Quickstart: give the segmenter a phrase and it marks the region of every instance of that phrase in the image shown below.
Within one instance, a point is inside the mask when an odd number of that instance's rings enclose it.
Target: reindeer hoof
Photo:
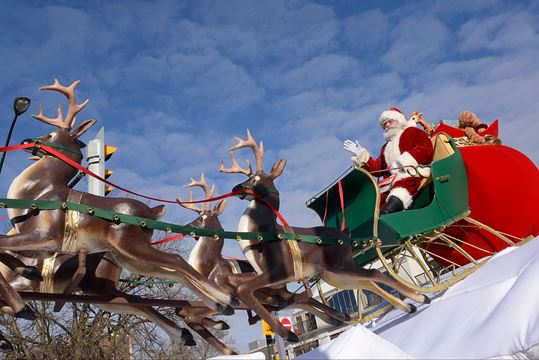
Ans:
[[[219,330],[226,330],[230,329],[230,327],[226,322],[222,321],[218,321],[213,327],[214,329]]]
[[[194,339],[190,339],[192,340],[185,340],[183,345],[186,346],[195,346],[197,345]]]
[[[230,306],[229,305],[217,304],[217,310],[220,314],[225,315],[233,315],[234,313],[234,309]]]
[[[299,337],[293,332],[292,331],[288,331],[288,335],[286,339],[287,341],[292,343],[296,343],[300,341]]]
[[[32,309],[27,305],[25,305],[23,309],[18,312],[15,313],[13,317],[27,320],[32,321],[36,320],[37,317],[36,316]]]
[[[416,306],[412,304],[408,304],[410,308],[409,313],[410,314],[412,314],[416,312],[417,311],[417,307]]]
[[[426,304],[430,304],[431,302],[431,300],[428,296],[424,295],[422,296],[424,296],[424,300],[423,303]]]
[[[230,305],[232,306],[236,306],[240,305],[240,300],[235,296],[231,296]]]
[[[43,281],[42,275],[41,274],[37,268],[33,266],[21,266],[23,267],[19,267],[15,268],[15,273],[31,281]]]
[[[186,329],[182,329],[182,333],[181,338],[185,346],[195,346],[196,344],[196,343],[191,332],[190,331]]]

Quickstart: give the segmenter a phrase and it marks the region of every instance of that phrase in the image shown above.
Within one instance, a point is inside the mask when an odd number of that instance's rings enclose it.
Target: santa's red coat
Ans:
[[[391,176],[390,167],[397,161],[402,165],[409,165],[413,166],[422,165],[430,165],[433,158],[433,147],[430,139],[425,132],[415,127],[409,127],[403,130],[401,134],[396,136],[382,147],[380,155],[377,159],[370,157],[364,167],[367,171],[372,172],[374,176],[381,176],[385,178]],[[401,188],[405,190],[414,198],[421,183],[422,177],[418,176],[412,176],[406,173],[406,167],[398,175],[391,189]],[[381,203],[383,204],[390,191],[381,192]]]

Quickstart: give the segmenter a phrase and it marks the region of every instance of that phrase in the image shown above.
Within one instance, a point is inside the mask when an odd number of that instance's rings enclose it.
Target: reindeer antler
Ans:
[[[194,178],[190,178],[191,182],[183,187],[199,187],[203,189],[205,195],[205,199],[207,200],[212,198],[214,194],[215,188],[214,184],[211,189],[209,188],[205,178],[204,173],[202,173],[200,180],[195,180]],[[182,203],[181,196],[178,196],[177,200],[182,207],[192,210],[198,213],[201,213],[206,210],[210,210],[210,202],[204,203],[203,207],[198,207],[194,204],[190,203]],[[193,202],[193,193],[194,192],[190,191],[189,196],[189,202]]]
[[[44,116],[44,112],[43,105],[40,106],[40,110],[38,115],[32,115],[33,118],[48,124],[67,129],[71,129],[74,124],[76,115],[89,103],[89,99],[86,99],[83,103],[79,104],[76,103],[75,89],[81,81],[77,80],[67,87],[61,85],[57,78],[52,85],[40,87],[40,90],[51,90],[59,92],[65,95],[69,103],[69,109],[65,119],[63,119],[63,113],[61,105],[58,105],[58,116],[54,119]]]
[[[247,130],[247,139],[241,139],[240,137],[236,137],[237,144],[229,149],[230,157],[231,157],[232,167],[228,169],[224,167],[224,162],[222,162],[220,167],[220,171],[226,173],[242,173],[248,176],[252,176],[252,169],[249,160],[246,161],[249,167],[249,170],[241,168],[235,159],[234,155],[234,151],[243,148],[252,148],[255,157],[256,167],[256,171],[263,170],[263,152],[264,154],[263,142],[261,141],[259,147],[254,140],[248,128]]]

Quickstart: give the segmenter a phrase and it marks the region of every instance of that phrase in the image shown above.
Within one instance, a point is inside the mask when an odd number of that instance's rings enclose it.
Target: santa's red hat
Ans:
[[[397,121],[401,124],[403,125],[407,123],[407,119],[405,115],[398,108],[394,107],[390,108],[390,109],[383,112],[382,113],[379,118],[380,125],[384,126],[383,125],[384,120],[393,120]]]

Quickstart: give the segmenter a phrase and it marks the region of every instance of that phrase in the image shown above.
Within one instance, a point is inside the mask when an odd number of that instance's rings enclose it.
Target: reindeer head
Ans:
[[[282,159],[277,161],[273,166],[270,172],[266,173],[263,168],[263,154],[264,150],[262,140],[258,146],[247,128],[247,137],[246,141],[236,136],[237,144],[229,149],[232,166],[226,169],[222,161],[219,170],[224,173],[241,173],[249,177],[247,180],[235,186],[232,191],[243,190],[245,191],[238,196],[242,199],[246,199],[250,200],[254,199],[254,194],[266,198],[278,198],[278,193],[274,184],[274,180],[281,175],[286,165],[286,160]],[[234,155],[234,151],[243,148],[250,148],[253,152],[255,157],[256,169],[254,174],[249,160],[247,160],[248,169],[243,169],[237,162]]]
[[[209,229],[222,229],[222,225],[217,217],[222,214],[227,204],[226,199],[219,200],[212,210],[210,202],[205,202],[199,208],[196,204],[186,203],[182,203],[182,199],[179,195],[177,199],[181,206],[185,208],[196,212],[199,216],[194,220],[185,226]],[[205,199],[212,199],[215,189],[215,185],[210,189],[207,184],[204,174],[203,172],[199,181],[191,177],[191,182],[184,187],[199,187],[204,191]],[[192,191],[189,192],[189,201],[193,201]]]
[[[82,157],[79,150],[86,145],[77,139],[90,128],[97,121],[93,119],[86,120],[73,131],[71,131],[74,125],[76,115],[88,104],[89,100],[87,99],[80,104],[76,104],[75,89],[80,81],[78,80],[74,82],[68,87],[62,86],[56,78],[53,85],[41,87],[40,90],[51,90],[59,92],[66,96],[70,106],[64,120],[62,106],[58,104],[58,114],[56,118],[52,119],[45,116],[43,106],[41,106],[38,115],[31,115],[35,119],[54,126],[59,129],[50,133],[34,139],[27,139],[22,142],[39,142],[52,147],[72,158],[80,161]],[[37,159],[41,158],[44,154],[39,153]]]

